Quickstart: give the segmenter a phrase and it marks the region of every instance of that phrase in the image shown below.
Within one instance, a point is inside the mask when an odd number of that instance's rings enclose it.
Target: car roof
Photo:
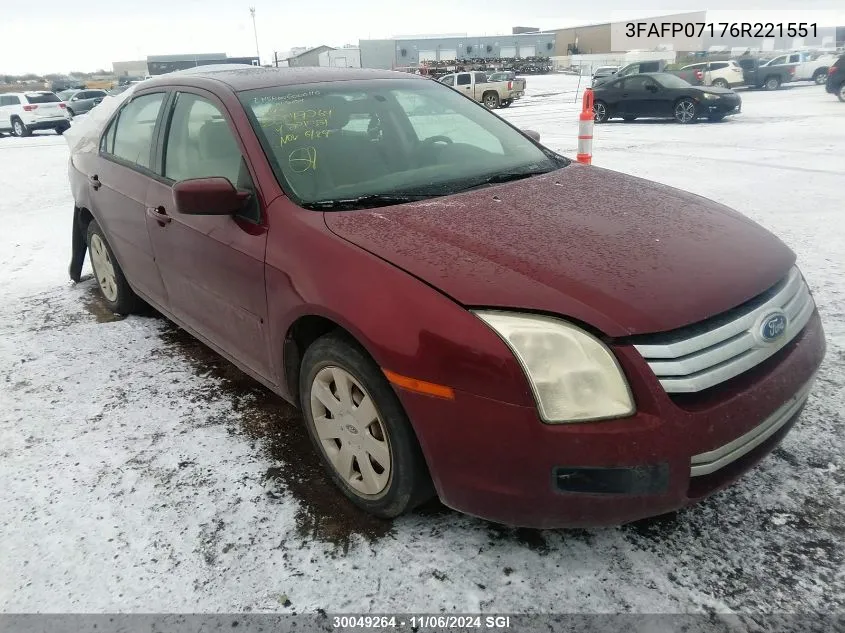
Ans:
[[[171,85],[206,85],[223,83],[236,92],[247,90],[284,86],[293,86],[311,83],[399,78],[408,79],[423,79],[418,76],[403,72],[371,69],[353,69],[321,67],[267,68],[262,67],[244,68],[225,68],[204,70],[200,67],[188,74],[176,72],[158,76],[144,82],[144,88]]]

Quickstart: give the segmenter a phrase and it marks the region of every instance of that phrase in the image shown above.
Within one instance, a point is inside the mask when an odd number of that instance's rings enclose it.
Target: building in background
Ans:
[[[344,47],[337,49],[332,49],[321,52],[318,57],[319,66],[324,67],[355,68],[361,68],[361,53],[359,48],[355,47]]]
[[[154,76],[198,66],[221,64],[237,64],[260,65],[259,58],[254,56],[242,57],[229,57],[224,53],[206,54],[168,55],[147,56],[147,67],[150,76]]]
[[[325,52],[335,50],[333,47],[323,45],[305,50],[286,59],[287,66],[294,67],[315,67],[320,66],[320,55]]]
[[[148,74],[147,60],[138,60],[136,61],[121,61],[112,63],[113,69],[113,74],[119,78],[144,79]]]

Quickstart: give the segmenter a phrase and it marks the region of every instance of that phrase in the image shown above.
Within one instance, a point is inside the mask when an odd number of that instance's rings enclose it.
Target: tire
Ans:
[[[70,118],[73,119],[75,115],[75,114],[71,108],[69,107],[67,107],[67,112]]]
[[[92,219],[88,225],[86,242],[88,246],[90,260],[103,298],[108,307],[116,314],[125,315],[139,312],[143,306],[143,302],[134,292],[129,285],[110,247],[103,231],[96,221]]]
[[[725,88],[729,88],[729,84],[726,80],[722,78],[718,78],[712,82],[713,87]]]
[[[497,109],[500,105],[500,99],[498,94],[494,92],[488,92],[483,95],[483,104],[489,109]]]
[[[627,122],[631,122],[635,121],[637,117],[635,116],[628,115],[623,117],[623,121]]]
[[[13,131],[13,135],[20,137],[27,137],[31,135],[31,131],[23,123],[20,119],[16,118],[12,120]]]
[[[55,129],[56,134],[61,135],[63,135],[65,131],[66,131],[71,127],[68,125],[65,125],[57,127]]]
[[[764,83],[764,88],[769,91],[777,90],[780,86],[780,79],[775,76],[770,76],[772,77],[767,77]]]
[[[510,106],[513,102],[511,99],[505,99],[507,100],[503,100],[499,103],[501,108],[506,108]]]
[[[355,342],[340,333],[332,332],[318,339],[306,350],[302,362],[299,387],[304,419],[310,438],[335,484],[355,505],[380,518],[392,518],[410,510],[433,496],[434,491],[420,447],[410,422],[392,388],[379,368]],[[360,419],[353,415],[367,398],[373,404],[371,414]],[[335,417],[331,415],[329,406],[335,408]],[[344,400],[350,404],[344,408]]]
[[[815,72],[812,78],[816,85],[824,85],[827,79],[828,69],[826,68],[818,68]]]
[[[837,93],[838,98],[841,102],[845,102],[845,82],[844,82],[839,85]]]
[[[674,107],[673,113],[676,121],[681,124],[689,124],[696,121],[698,114],[696,103],[690,98],[686,97],[677,101]]]
[[[608,121],[609,117],[609,110],[607,105],[604,101],[596,100],[593,105],[594,119],[595,123],[604,123]]]

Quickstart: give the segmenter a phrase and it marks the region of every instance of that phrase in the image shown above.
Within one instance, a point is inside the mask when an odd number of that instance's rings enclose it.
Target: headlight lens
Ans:
[[[534,393],[541,418],[548,423],[578,422],[628,416],[635,412],[634,404],[625,378],[614,356],[602,342],[582,329],[561,320],[540,316],[500,312],[476,312],[475,314],[496,332],[511,349],[521,364]]]
[[[719,96],[714,94],[708,93],[702,93],[703,99],[708,100],[715,100],[719,98]]]

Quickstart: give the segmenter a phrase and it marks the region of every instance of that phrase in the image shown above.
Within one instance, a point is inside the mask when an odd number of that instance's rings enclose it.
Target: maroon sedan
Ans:
[[[725,486],[770,452],[797,420],[825,351],[824,333],[811,294],[790,250],[770,233],[731,209],[683,191],[605,170],[573,164],[451,88],[402,73],[321,69],[252,69],[165,76],[140,84],[109,120],[72,152],[70,176],[75,203],[72,277],[78,280],[86,247],[104,299],[116,313],[130,313],[147,302],[283,398],[301,407],[310,437],[341,491],[362,508],[382,517],[396,516],[436,494],[451,508],[498,522],[535,527],[617,524],[678,509]]]

